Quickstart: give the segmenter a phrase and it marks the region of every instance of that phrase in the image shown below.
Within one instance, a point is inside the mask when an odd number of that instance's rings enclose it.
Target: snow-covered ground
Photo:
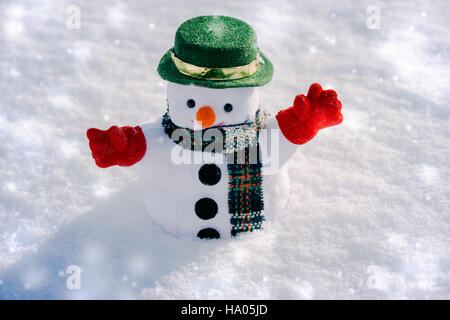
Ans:
[[[66,22],[76,9],[69,0],[0,0],[0,298],[265,298],[312,299],[335,298],[450,298],[450,121],[450,3],[446,1],[180,1],[145,1],[77,0],[81,15],[81,29],[68,29]],[[301,147],[289,166],[292,183],[288,208],[261,232],[244,235],[233,241],[205,241],[173,238],[163,233],[147,216],[137,185],[137,175],[133,168],[98,169],[91,158],[84,131],[90,127],[106,128],[113,124],[133,125],[158,118],[165,110],[165,84],[155,70],[160,57],[172,44],[176,27],[186,19],[203,14],[224,14],[244,19],[257,30],[260,46],[275,64],[274,80],[261,91],[264,106],[271,112],[290,106],[295,95],[306,92],[312,81],[336,90],[343,104],[344,124],[322,131],[313,141]],[[81,267],[81,290],[69,290],[66,286],[69,265]],[[368,29],[366,20],[374,13],[372,4],[381,9],[380,29]]]

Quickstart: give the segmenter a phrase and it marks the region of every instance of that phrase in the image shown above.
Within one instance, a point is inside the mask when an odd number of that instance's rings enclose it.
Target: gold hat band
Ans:
[[[249,76],[253,74],[257,71],[260,59],[260,55],[258,52],[256,59],[246,65],[233,67],[223,68],[216,68],[202,67],[187,63],[183,61],[176,57],[172,50],[171,56],[174,63],[179,72],[191,77],[207,80],[231,80],[244,78]]]

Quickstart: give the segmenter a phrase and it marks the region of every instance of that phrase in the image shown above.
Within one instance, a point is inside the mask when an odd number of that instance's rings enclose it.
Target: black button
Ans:
[[[217,165],[213,164],[204,164],[200,169],[198,175],[201,182],[206,185],[214,185],[218,183],[220,181],[221,177],[221,171],[219,167]]]
[[[218,207],[216,202],[212,199],[208,198],[202,198],[195,203],[195,211],[197,215],[200,219],[206,220],[211,219],[216,215],[218,211]]]
[[[194,108],[196,104],[194,100],[192,99],[187,100],[187,103],[186,103],[189,108]]]
[[[219,239],[220,237],[220,235],[218,231],[212,228],[206,228],[201,230],[197,233],[197,237],[198,237],[201,239]]]
[[[233,108],[232,104],[228,103],[226,105],[225,103],[224,110],[227,112],[231,112]]]

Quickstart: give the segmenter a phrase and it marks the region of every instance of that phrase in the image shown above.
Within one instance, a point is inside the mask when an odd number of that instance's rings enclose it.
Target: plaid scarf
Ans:
[[[162,117],[162,125],[166,134],[176,143],[186,149],[196,151],[222,152],[226,155],[229,180],[228,197],[228,211],[231,216],[230,221],[232,228],[231,233],[234,237],[238,233],[260,229],[264,219],[263,212],[264,208],[262,184],[263,183],[262,168],[258,139],[259,133],[264,124],[265,113],[258,109],[254,121],[235,125],[228,125],[200,130],[193,130],[175,125],[170,118],[168,112]]]

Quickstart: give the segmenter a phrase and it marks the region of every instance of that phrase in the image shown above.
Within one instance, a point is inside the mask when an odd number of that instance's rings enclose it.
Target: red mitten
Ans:
[[[125,166],[130,166],[141,160],[145,154],[146,150],[146,140],[141,128],[140,126],[132,127],[127,126],[123,127],[113,126],[106,130],[101,130],[93,128],[87,130],[87,136],[89,140],[89,145],[92,152],[92,155],[97,165],[102,168],[106,168],[114,165]]]
[[[319,84],[315,83],[310,86],[307,96],[301,95],[296,96],[294,102],[294,106],[279,112],[276,116],[279,127],[286,139],[293,143],[298,145],[306,143],[314,137],[320,129],[340,124],[343,120],[343,116],[341,112],[342,107],[341,103],[337,98],[337,93],[333,90],[323,90]]]

